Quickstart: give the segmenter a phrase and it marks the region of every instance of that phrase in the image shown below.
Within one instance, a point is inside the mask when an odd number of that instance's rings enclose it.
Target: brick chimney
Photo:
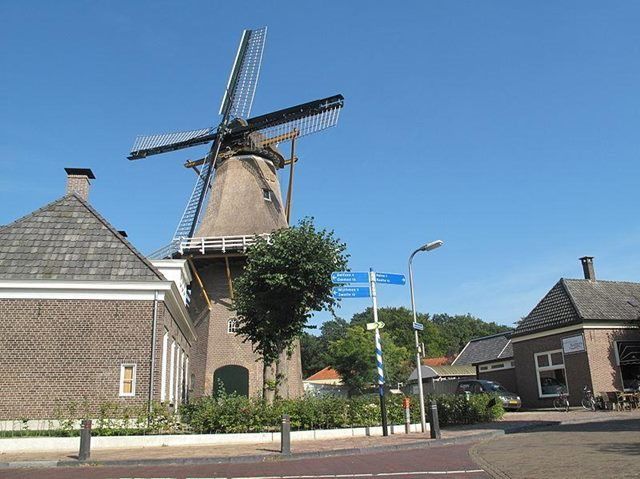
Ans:
[[[83,168],[65,168],[67,175],[66,194],[68,195],[74,193],[87,202],[88,200],[90,185],[90,179],[96,179],[91,169]]]
[[[583,269],[585,279],[590,281],[594,281],[596,280],[594,267],[593,262],[594,257],[585,256],[580,258]]]

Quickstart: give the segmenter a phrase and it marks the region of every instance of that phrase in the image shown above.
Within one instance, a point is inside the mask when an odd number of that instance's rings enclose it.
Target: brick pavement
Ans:
[[[478,464],[495,478],[532,478],[556,479],[578,478],[582,479],[597,478],[640,478],[640,411],[609,414],[603,413],[588,422],[580,422],[580,416],[569,421],[542,429],[534,429],[527,432],[500,437],[480,443],[471,449],[471,455]]]

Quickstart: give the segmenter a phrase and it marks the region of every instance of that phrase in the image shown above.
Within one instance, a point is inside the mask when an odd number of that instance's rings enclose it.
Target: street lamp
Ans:
[[[420,345],[419,343],[418,330],[414,327],[416,354],[417,375],[419,390],[421,429],[424,434],[426,431],[426,421],[424,399],[424,393],[422,379]],[[431,251],[443,245],[443,240],[437,240],[426,244],[417,249],[410,255],[408,263],[409,267],[410,292],[411,296],[411,303],[413,315],[413,323],[417,323],[417,314],[415,304],[413,281],[412,261],[414,256],[419,252],[426,252]]]

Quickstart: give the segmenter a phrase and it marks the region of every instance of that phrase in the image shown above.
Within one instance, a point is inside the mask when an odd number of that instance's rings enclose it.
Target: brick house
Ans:
[[[582,257],[584,279],[560,279],[525,318],[521,320],[513,331],[471,340],[452,364],[471,364],[475,366],[477,378],[498,381],[507,389],[520,395],[524,408],[550,408],[559,388],[567,388],[571,405],[580,405],[583,387],[587,386],[597,395],[603,392],[630,390],[640,376],[640,283],[596,280],[592,257]]]
[[[582,388],[586,385],[595,393],[630,389],[633,381],[640,376],[640,283],[596,280],[592,257],[581,258],[585,279],[561,279],[526,317],[518,324],[511,337],[518,389],[525,407],[549,407],[560,385],[568,390],[571,405],[579,404],[582,396]]]
[[[90,169],[66,169],[68,176],[66,195],[0,229],[0,374],[2,381],[0,392],[0,420],[23,418],[34,419],[54,418],[56,409],[73,401],[87,406],[90,414],[96,414],[99,405],[107,402],[142,407],[151,400],[164,401],[175,406],[188,395],[190,350],[197,338],[187,310],[187,286],[191,279],[185,260],[163,261],[152,264],[127,241],[125,232],[119,232],[88,203],[89,183],[94,177]]]

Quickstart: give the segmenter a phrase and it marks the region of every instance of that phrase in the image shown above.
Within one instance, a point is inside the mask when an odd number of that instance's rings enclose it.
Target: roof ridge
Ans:
[[[577,315],[580,320],[584,321],[584,317],[581,312],[576,303],[570,290],[567,286],[566,280],[565,278],[561,278],[559,282],[560,283],[568,298]],[[590,281],[588,280],[583,280],[586,281]]]
[[[23,216],[16,219],[10,223],[0,226],[0,232],[10,228],[44,211],[62,201],[71,195],[64,195],[44,205],[37,209],[30,212]]]
[[[627,281],[611,280],[590,280],[578,278],[561,278],[561,280],[566,281],[578,282],[591,284],[606,283],[630,284],[635,285],[640,285],[640,282]]]
[[[473,338],[468,341],[469,342],[473,342],[481,340],[505,335],[510,334],[515,330],[513,329],[508,329],[510,330],[485,336]]]
[[[124,245],[154,273],[159,279],[164,281],[166,279],[153,264],[128,241],[111,225],[109,221],[105,218],[94,208],[86,201],[74,192],[62,198],[72,197],[77,200],[92,214]]]

